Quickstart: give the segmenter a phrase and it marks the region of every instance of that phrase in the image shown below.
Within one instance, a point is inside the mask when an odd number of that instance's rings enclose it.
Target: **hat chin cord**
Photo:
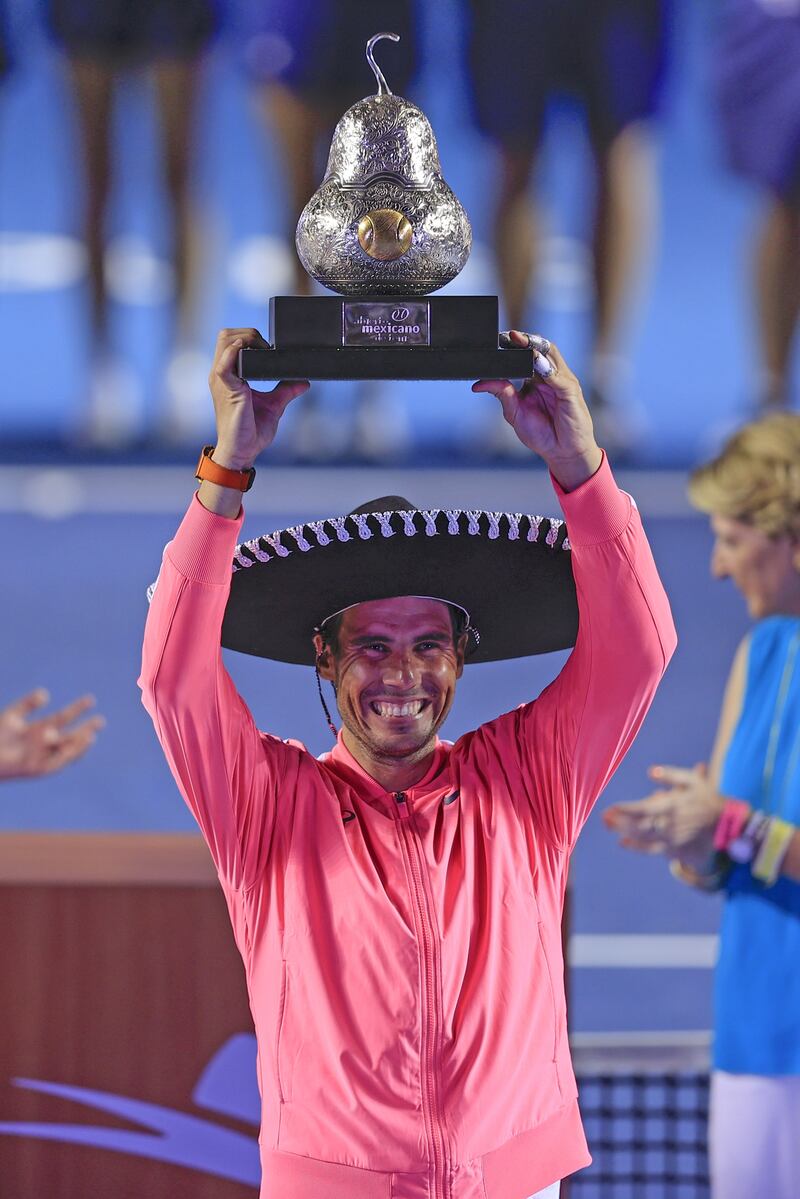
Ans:
[[[315,663],[315,674],[319,696],[325,715],[328,726],[334,738],[334,741],[338,740],[338,731],[332,720],[323,692],[321,684],[321,678],[319,672],[319,657]],[[336,690],[334,685],[334,694]]]

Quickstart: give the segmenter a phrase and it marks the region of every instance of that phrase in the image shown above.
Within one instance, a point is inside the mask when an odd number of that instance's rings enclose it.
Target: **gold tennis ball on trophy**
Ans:
[[[371,211],[360,220],[358,227],[358,239],[362,248],[371,258],[381,261],[392,261],[406,253],[411,246],[413,229],[408,219],[399,211],[384,208]]]

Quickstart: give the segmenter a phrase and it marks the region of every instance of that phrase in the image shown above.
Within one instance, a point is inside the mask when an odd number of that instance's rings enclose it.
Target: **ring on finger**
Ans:
[[[544,354],[534,350],[534,355],[533,366],[534,372],[542,378],[549,378],[557,373],[557,368]]]
[[[528,344],[528,348],[539,352],[545,355],[549,354],[551,348],[551,344],[549,340],[542,336],[537,334],[527,333],[526,335]]]

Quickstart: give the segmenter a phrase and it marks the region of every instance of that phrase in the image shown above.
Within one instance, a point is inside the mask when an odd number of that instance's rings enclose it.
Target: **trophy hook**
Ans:
[[[366,58],[376,78],[378,85],[378,90],[377,94],[380,96],[393,94],[390,89],[381,70],[378,66],[373,56],[373,47],[380,39],[389,39],[395,42],[400,41],[400,35],[390,32],[381,32],[371,37],[368,41],[366,47]]]

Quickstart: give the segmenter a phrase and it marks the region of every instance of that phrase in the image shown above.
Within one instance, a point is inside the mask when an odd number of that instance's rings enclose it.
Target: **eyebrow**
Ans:
[[[349,639],[351,645],[358,646],[367,644],[377,641],[388,641],[392,640],[392,634],[384,633],[375,633],[362,635]],[[438,630],[440,631],[429,631],[414,636],[414,641],[448,641],[452,639],[452,631]]]

